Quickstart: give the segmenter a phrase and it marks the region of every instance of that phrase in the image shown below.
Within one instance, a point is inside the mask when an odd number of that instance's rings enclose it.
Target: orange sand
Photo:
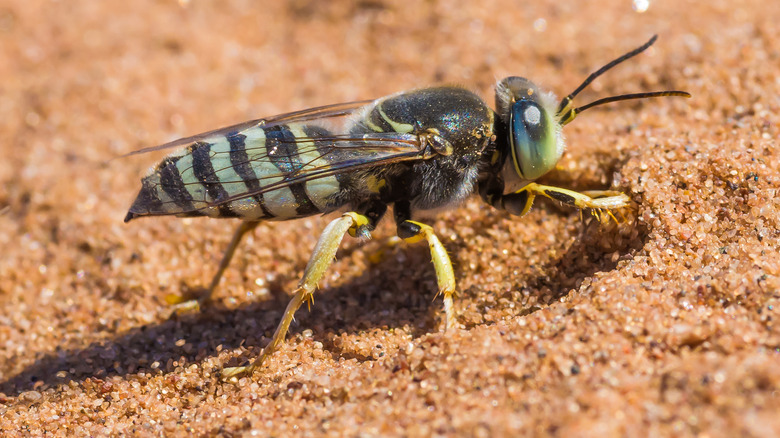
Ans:
[[[780,195],[780,73],[780,3],[771,1],[652,2],[644,14],[632,10],[630,2],[466,2],[170,1],[85,2],[0,0],[0,301],[0,429],[9,434],[184,436],[190,435],[473,436],[780,436]],[[636,202],[622,226],[582,223],[577,212],[541,200],[526,218],[508,217],[475,199],[431,221],[453,257],[459,289],[455,307],[462,330],[442,332],[442,311],[426,246],[393,243],[393,226],[384,223],[366,245],[347,238],[310,312],[301,309],[288,341],[262,371],[233,383],[219,381],[219,370],[254,357],[269,340],[326,218],[261,225],[240,250],[216,294],[216,305],[200,314],[172,316],[164,296],[207,284],[236,224],[230,221],[163,218],[121,223],[144,172],[159,156],[150,155],[107,161],[133,150],[248,119],[330,103],[377,97],[401,90],[441,83],[465,84],[492,101],[492,83],[509,74],[526,76],[563,96],[595,68],[656,34],[661,35],[654,48],[595,82],[581,102],[616,93],[683,88],[695,97],[619,104],[587,112],[566,128],[569,148],[559,168],[543,181],[580,190],[618,187]]]

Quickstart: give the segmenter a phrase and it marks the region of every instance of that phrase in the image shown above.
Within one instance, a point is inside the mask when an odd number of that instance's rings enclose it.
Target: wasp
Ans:
[[[269,344],[250,365],[223,369],[223,378],[256,370],[283,341],[297,309],[312,296],[346,234],[366,240],[391,205],[399,237],[408,242],[427,241],[444,304],[445,330],[457,326],[452,302],[456,287],[452,266],[446,250],[430,225],[414,220],[419,211],[455,206],[476,191],[491,206],[520,217],[528,212],[537,196],[547,197],[575,208],[607,213],[628,206],[629,196],[617,191],[577,192],[534,182],[554,168],[566,149],[561,128],[589,108],[617,101],[665,96],[691,97],[684,91],[662,91],[612,96],[577,107],[573,99],[600,75],[651,47],[657,37],[653,36],[647,43],[615,59],[590,75],[576,90],[558,102],[555,96],[522,77],[507,77],[496,84],[494,111],[476,94],[461,87],[443,86],[406,91],[374,100],[331,105],[251,121],[138,151],[177,148],[144,176],[141,190],[130,208],[124,222],[143,216],[160,216],[236,218],[241,221],[206,292],[191,304],[197,306],[210,299],[242,238],[262,221],[281,221],[337,211],[346,211],[326,226],[315,247],[301,279]]]

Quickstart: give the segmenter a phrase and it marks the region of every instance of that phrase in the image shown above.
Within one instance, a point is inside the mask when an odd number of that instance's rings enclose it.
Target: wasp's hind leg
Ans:
[[[401,205],[397,202],[395,209],[398,236],[408,243],[415,243],[425,239],[429,246],[437,278],[438,288],[437,294],[443,295],[445,315],[445,330],[456,328],[456,322],[453,304],[453,298],[456,288],[455,277],[450,259],[445,248],[434,232],[431,226],[408,219],[410,215],[408,203]]]
[[[209,301],[214,290],[218,285],[225,271],[229,265],[239,244],[245,235],[253,230],[258,226],[260,222],[256,221],[249,222],[243,221],[236,230],[227,249],[224,253],[218,269],[213,278],[208,288],[200,293],[196,298],[190,299],[177,295],[172,295],[165,298],[170,303],[176,305],[176,310],[180,312],[186,311],[197,310],[204,304]]]
[[[541,195],[578,209],[589,209],[602,222],[611,218],[618,222],[611,211],[629,206],[630,199],[626,194],[616,191],[592,191],[578,192],[562,188],[531,183],[516,192],[502,197],[503,207],[514,214],[523,215],[529,210],[535,197]]]
[[[222,377],[227,379],[241,374],[250,373],[262,365],[265,360],[270,356],[283,341],[296,312],[304,302],[313,300],[313,294],[320,280],[333,260],[343,238],[346,233],[360,237],[370,237],[370,232],[374,227],[381,216],[375,209],[365,215],[349,212],[329,223],[323,232],[316,245],[293,297],[287,306],[281,321],[278,325],[272,339],[255,361],[247,366],[223,368]]]

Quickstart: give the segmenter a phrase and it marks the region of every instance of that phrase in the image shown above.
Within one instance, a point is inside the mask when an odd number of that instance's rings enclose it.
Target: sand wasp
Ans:
[[[242,123],[136,152],[177,148],[148,173],[124,221],[144,216],[173,215],[184,217],[202,216],[242,219],[206,292],[195,304],[206,301],[219,282],[243,236],[263,221],[286,220],[341,210],[344,214],[327,225],[319,240],[271,341],[252,365],[223,369],[223,377],[256,370],[284,339],[297,308],[313,297],[316,286],[333,259],[344,235],[367,239],[391,204],[399,237],[409,242],[428,241],[445,310],[445,329],[456,326],[453,304],[455,279],[448,253],[430,226],[413,220],[416,212],[455,205],[477,190],[487,204],[514,215],[523,215],[529,210],[536,196],[545,196],[576,208],[607,212],[627,206],[630,198],[617,191],[578,192],[533,182],[555,167],[565,150],[562,127],[589,108],[616,101],[665,96],[691,97],[684,91],[663,91],[611,96],[576,108],[574,98],[596,78],[620,63],[643,52],[655,42],[655,36],[642,46],[617,58],[590,75],[578,88],[558,103],[554,95],[540,90],[526,78],[509,77],[497,82],[495,112],[476,94],[461,87],[445,86],[406,91],[373,100],[325,106]]]

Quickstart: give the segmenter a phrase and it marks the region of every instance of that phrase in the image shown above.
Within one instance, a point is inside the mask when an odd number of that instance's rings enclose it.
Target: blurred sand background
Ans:
[[[9,435],[301,436],[776,436],[780,434],[780,148],[780,2],[748,0],[617,2],[403,1],[88,1],[1,0],[0,11],[0,429]],[[472,88],[492,104],[495,80],[518,74],[561,96],[573,90],[590,72],[656,34],[661,37],[652,49],[595,82],[579,102],[619,93],[682,88],[695,97],[626,103],[588,111],[566,128],[569,151],[546,182],[580,190],[614,187],[629,193],[635,203],[621,226],[581,222],[578,212],[541,200],[526,218],[510,217],[474,200],[431,221],[452,255],[459,289],[455,307],[462,330],[442,333],[441,298],[434,300],[435,276],[426,245],[395,244],[390,220],[365,245],[347,238],[310,311],[300,310],[287,342],[260,372],[232,383],[218,380],[220,367],[238,365],[257,354],[271,336],[327,217],[261,225],[243,245],[217,291],[215,305],[200,314],[173,316],[163,297],[207,284],[236,225],[231,221],[160,218],[121,223],[146,169],[160,158],[154,154],[111,160],[131,151],[244,120],[326,104],[371,98],[431,84],[454,83]]]

